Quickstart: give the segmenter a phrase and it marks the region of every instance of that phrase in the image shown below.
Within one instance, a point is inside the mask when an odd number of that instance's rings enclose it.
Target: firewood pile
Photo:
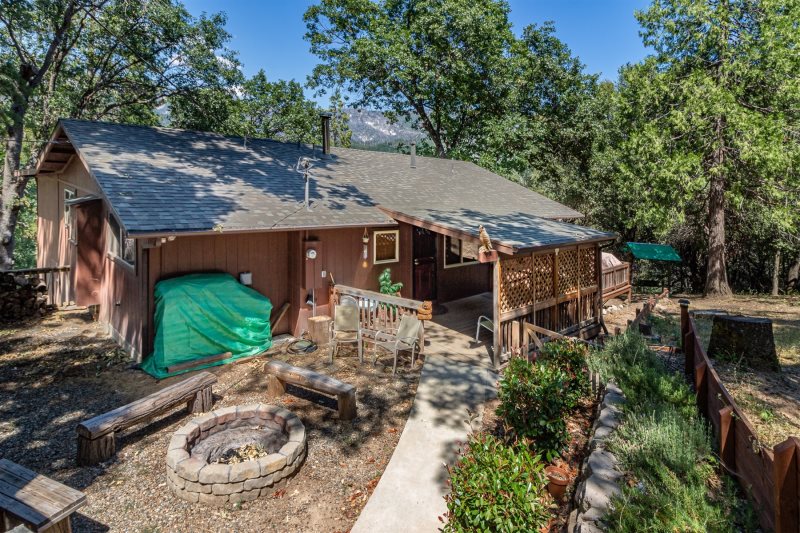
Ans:
[[[27,276],[11,273],[0,273],[0,321],[8,322],[32,317],[45,315],[52,308],[47,303],[47,285],[39,276]]]

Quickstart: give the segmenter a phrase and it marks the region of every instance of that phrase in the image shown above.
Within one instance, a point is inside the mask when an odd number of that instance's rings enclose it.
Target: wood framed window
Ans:
[[[383,230],[381,231],[375,231],[373,235],[373,264],[381,264],[399,262],[399,230]]]
[[[108,252],[113,256],[123,261],[131,266],[135,266],[136,251],[135,240],[129,237],[115,217],[109,214],[108,221],[109,232],[108,245]]]
[[[444,236],[444,268],[450,268],[478,263],[478,254],[479,244],[476,242],[466,241],[448,236]]]

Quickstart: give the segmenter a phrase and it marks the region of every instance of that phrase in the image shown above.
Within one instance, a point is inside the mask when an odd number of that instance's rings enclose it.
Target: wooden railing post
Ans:
[[[694,367],[694,379],[697,405],[700,412],[707,418],[709,418],[708,407],[708,390],[707,367],[705,361],[702,361]]]
[[[720,457],[724,466],[730,471],[735,472],[736,468],[735,443],[735,423],[733,407],[728,405],[724,407],[719,411],[720,423],[719,439]]]
[[[682,342],[689,330],[689,316],[688,309],[690,303],[688,299],[679,299],[680,309],[680,324],[681,338]],[[683,347],[685,351],[685,344]]]
[[[775,530],[779,533],[800,532],[800,440],[796,437],[789,437],[787,440],[777,445],[773,449],[774,459],[773,464],[775,515]]]

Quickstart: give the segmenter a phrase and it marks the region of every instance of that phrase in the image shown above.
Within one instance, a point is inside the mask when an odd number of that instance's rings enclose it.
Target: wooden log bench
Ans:
[[[79,465],[93,465],[110,459],[115,454],[115,432],[152,418],[185,402],[188,413],[207,412],[212,406],[212,386],[217,380],[216,376],[208,372],[203,372],[131,403],[82,422],[77,426],[78,443],[77,461]]]
[[[45,531],[60,533],[71,533],[71,515],[86,502],[85,494],[5,459],[0,459],[0,531],[7,531],[19,526],[24,526],[27,530],[36,532]]]
[[[282,361],[272,360],[264,367],[268,375],[268,397],[273,398],[285,393],[285,387],[287,383],[337,398],[339,418],[343,420],[353,420],[356,416],[356,387],[351,384],[345,383],[334,378],[308,369],[293,366]]]

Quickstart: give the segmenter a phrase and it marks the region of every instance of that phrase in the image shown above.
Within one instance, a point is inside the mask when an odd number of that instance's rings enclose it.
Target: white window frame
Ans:
[[[107,240],[107,253],[113,258],[132,268],[136,266],[136,244],[134,239],[130,239],[122,225],[114,215],[109,213],[108,218],[108,231],[109,237]],[[133,257],[129,262],[124,256],[125,241],[132,240],[133,250]],[[113,243],[116,241],[120,250],[114,250]],[[113,223],[117,226],[119,233],[115,233]]]
[[[75,199],[77,196],[77,191],[73,188],[65,187],[63,190],[63,206],[64,226],[67,231],[68,240],[77,241],[77,234],[74,221],[74,211],[72,207],[68,202]]]
[[[400,262],[399,253],[399,245],[400,241],[399,234],[399,230],[377,230],[373,232],[373,265],[395,263]],[[395,236],[395,251],[393,259],[377,260],[377,243],[379,235],[389,235],[392,234]]]
[[[464,266],[478,264],[479,262],[477,259],[469,261],[464,261],[463,248],[463,239],[458,238],[445,235],[443,237],[443,244],[442,248],[443,252],[443,268],[445,269],[458,268]],[[447,239],[457,239],[459,243],[459,255],[460,261],[459,263],[449,264],[447,262]]]

